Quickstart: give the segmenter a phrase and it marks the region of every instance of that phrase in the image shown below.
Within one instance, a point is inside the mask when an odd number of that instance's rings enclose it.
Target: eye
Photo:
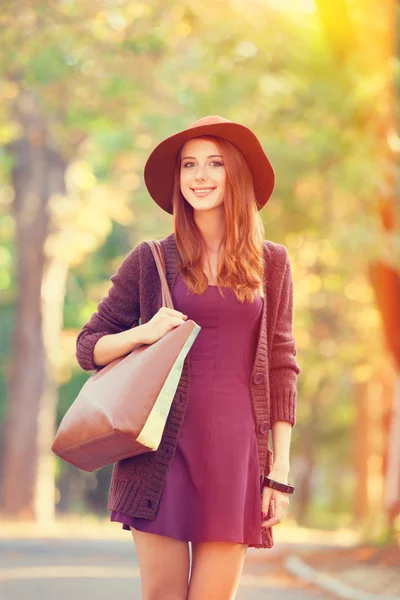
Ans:
[[[222,166],[223,166],[223,164],[222,162],[217,160],[218,161],[211,161],[211,163],[209,164],[216,165],[217,167]],[[191,167],[189,166],[194,164],[193,161],[188,161],[190,162],[183,163],[182,166],[184,168],[189,168]]]

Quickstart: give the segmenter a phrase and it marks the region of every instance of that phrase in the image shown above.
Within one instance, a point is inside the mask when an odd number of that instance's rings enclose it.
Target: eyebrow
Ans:
[[[218,154],[214,154],[216,155],[210,155],[206,158],[217,157],[221,157],[222,159],[222,156]],[[181,159],[184,160],[188,158],[195,159],[195,157],[191,156],[187,156]]]

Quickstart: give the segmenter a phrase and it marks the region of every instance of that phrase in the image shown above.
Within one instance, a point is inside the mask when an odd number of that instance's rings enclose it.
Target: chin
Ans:
[[[211,210],[218,208],[222,203],[215,204],[215,203],[211,205],[204,204],[194,205],[192,204],[193,209],[199,212]]]
[[[189,202],[189,200],[185,198],[188,203],[194,210],[199,211],[211,210],[217,208],[222,205],[223,205],[223,202],[219,201],[219,199],[218,199],[212,203],[208,203],[205,201],[201,201],[201,199],[197,202],[193,202],[193,198],[191,197]]]

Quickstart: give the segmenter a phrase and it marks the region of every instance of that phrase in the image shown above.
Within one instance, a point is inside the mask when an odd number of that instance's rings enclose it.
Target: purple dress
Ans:
[[[209,286],[202,295],[190,294],[179,272],[172,293],[174,306],[200,325],[201,329],[190,351],[190,382],[188,404],[174,456],[166,477],[157,513],[153,520],[133,517],[113,510],[109,519],[123,523],[123,529],[130,531],[130,525],[138,530],[172,537],[180,540],[196,542],[215,541],[228,541],[254,545],[262,543],[260,481],[255,420],[250,389],[251,372],[255,356],[263,299],[258,296],[254,302],[241,303],[230,288],[224,286],[222,297],[217,286]]]

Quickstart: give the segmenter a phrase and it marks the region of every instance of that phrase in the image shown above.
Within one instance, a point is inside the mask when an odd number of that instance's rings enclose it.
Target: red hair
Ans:
[[[215,136],[198,136],[214,141],[223,157],[226,170],[226,179],[224,200],[226,231],[221,243],[218,266],[217,285],[230,287],[241,302],[247,300],[252,302],[259,293],[263,298],[263,253],[264,225],[257,208],[251,172],[240,150],[230,142]],[[181,275],[191,292],[201,294],[207,289],[208,281],[202,267],[202,257],[206,249],[204,239],[194,220],[194,210],[182,194],[180,184],[181,152],[179,150],[175,169],[173,193],[174,230],[178,249],[182,259],[180,270]]]

